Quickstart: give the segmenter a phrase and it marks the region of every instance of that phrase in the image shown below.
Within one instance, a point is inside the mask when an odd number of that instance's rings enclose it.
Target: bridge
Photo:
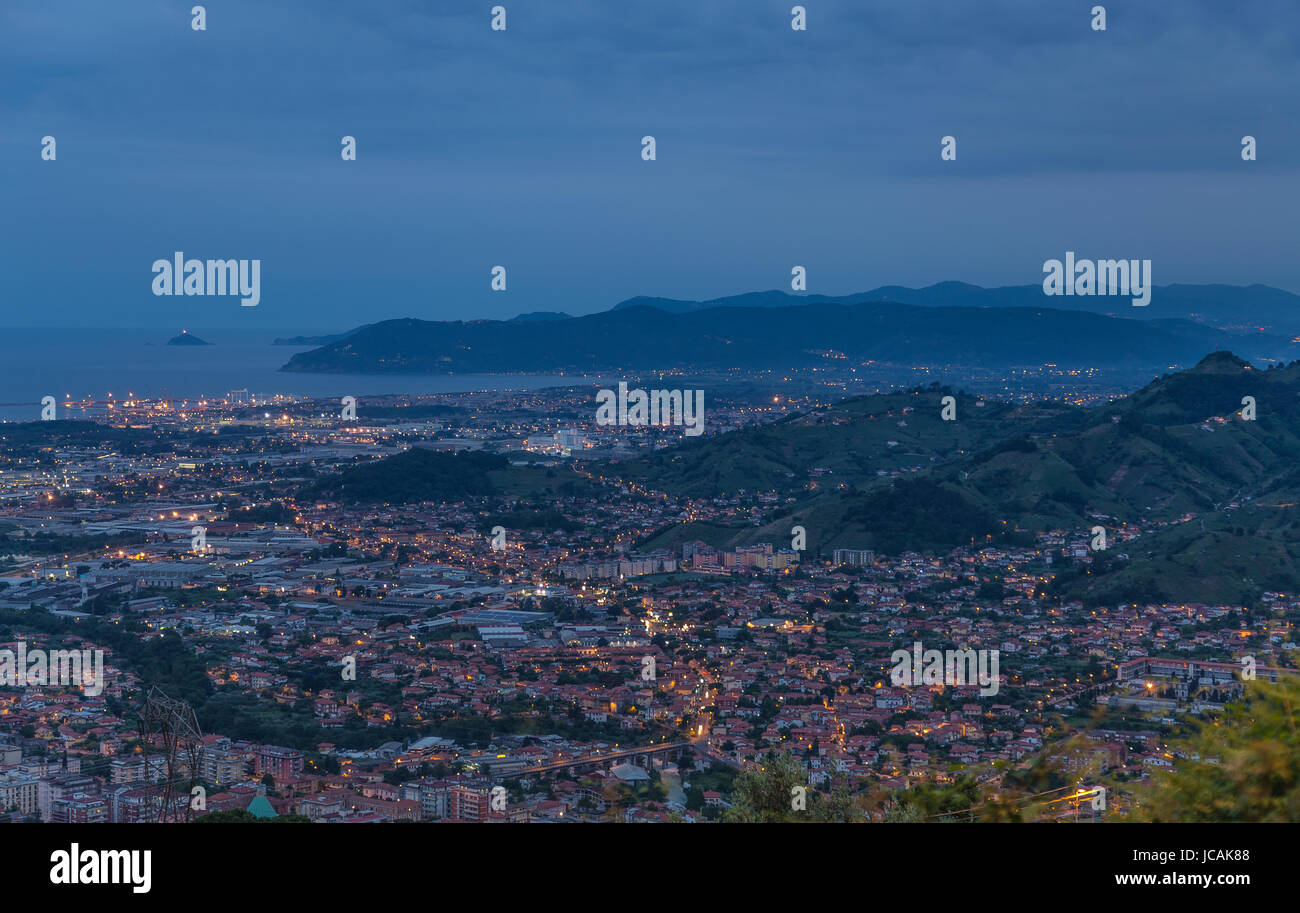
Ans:
[[[638,764],[638,759],[645,759],[639,766],[648,766],[650,758],[657,755],[670,755],[675,759],[680,758],[684,751],[691,750],[694,746],[687,740],[679,740],[634,748],[616,750],[600,754],[593,754],[566,760],[559,760],[529,767],[523,768],[510,775],[517,776],[528,774],[543,774],[564,771],[574,774],[585,770],[602,769],[608,770],[617,765],[625,763]]]

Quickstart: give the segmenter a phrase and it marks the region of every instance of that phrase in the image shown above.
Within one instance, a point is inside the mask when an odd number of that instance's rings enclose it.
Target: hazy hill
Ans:
[[[412,319],[389,320],[359,328],[343,339],[293,357],[281,370],[334,373],[429,373],[526,371],[537,372],[680,369],[710,370],[824,365],[828,359],[875,360],[888,363],[996,366],[1056,364],[1067,366],[1153,369],[1194,362],[1204,351],[1227,347],[1238,337],[1188,321],[1138,321],[1044,307],[1016,308],[922,307],[889,303],[813,304],[788,307],[719,307],[674,314],[644,305],[575,318],[538,321],[431,322]],[[1286,350],[1283,339],[1254,337],[1272,350]]]
[[[1154,287],[1150,306],[1134,307],[1129,298],[1104,296],[1045,297],[1041,284],[987,288],[954,280],[919,288],[891,285],[845,296],[797,295],[779,290],[749,293],[708,300],[685,300],[639,296],[617,304],[614,310],[647,305],[672,313],[684,313],[718,307],[784,307],[802,304],[826,303],[850,305],[872,302],[890,302],[929,307],[975,307],[986,308],[1050,306],[1057,309],[1078,310],[1138,320],[1188,319],[1228,331],[1293,335],[1300,331],[1300,296],[1264,285],[1236,286],[1219,284],[1201,285],[1174,284]]]
[[[637,296],[617,303],[612,310],[623,310],[628,308],[646,306],[673,313],[686,313],[720,307],[787,307],[823,303],[852,305],[870,300],[884,300],[869,293],[841,296],[830,296],[815,294],[793,294],[780,290],[744,293],[714,299],[700,300],[675,299],[649,296]]]

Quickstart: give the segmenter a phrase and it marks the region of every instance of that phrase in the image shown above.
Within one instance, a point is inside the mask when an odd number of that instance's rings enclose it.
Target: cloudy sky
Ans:
[[[0,302],[9,326],[208,326],[343,329],[386,317],[499,318],[537,309],[589,313],[636,294],[702,298],[788,286],[791,265],[807,266],[810,291],[835,294],[956,279],[987,285],[1040,283],[1043,261],[1074,249],[1082,257],[1151,258],[1155,282],[1265,283],[1300,292],[1296,93],[1300,80],[1300,5],[1293,0],[1112,0],[1104,33],[1090,29],[1092,2],[1061,0],[807,0],[807,32],[790,30],[790,0],[506,0],[508,30],[490,30],[490,0],[212,0],[204,33],[190,30],[190,1],[4,0],[0,17]],[[198,258],[261,258],[262,304],[242,309],[235,298],[152,296],[150,264],[179,250]],[[1259,161],[1241,161],[1241,137],[1257,136]],[[958,161],[940,161],[941,136],[957,137]],[[508,291],[490,291],[490,269],[507,266]],[[340,160],[341,136],[357,137],[357,162]],[[57,138],[57,162],[40,160],[41,137]],[[641,161],[641,136],[657,138],[657,161]]]

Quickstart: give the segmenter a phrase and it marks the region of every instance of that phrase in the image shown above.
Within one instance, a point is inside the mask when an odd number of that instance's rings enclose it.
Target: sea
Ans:
[[[188,328],[186,332],[212,344],[204,346],[178,346],[166,344],[180,329],[13,328],[0,333],[0,421],[31,421],[40,419],[42,397],[53,396],[58,404],[58,418],[76,418],[98,413],[101,409],[64,409],[65,401],[104,403],[136,398],[192,400],[243,391],[255,396],[280,394],[327,398],[482,391],[528,390],[585,383],[584,375],[459,374],[455,375],[363,375],[287,373],[279,370],[294,353],[314,347],[274,345],[273,339],[326,334],[300,330],[245,330]]]

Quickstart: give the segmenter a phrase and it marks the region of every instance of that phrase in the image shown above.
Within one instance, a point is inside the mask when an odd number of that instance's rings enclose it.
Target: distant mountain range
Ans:
[[[536,311],[517,315],[513,320],[516,321],[532,322],[562,320],[572,319],[572,315],[563,312],[549,311]]]
[[[1216,284],[1156,286],[1149,307],[1134,307],[1128,297],[1098,296],[1045,297],[1041,285],[1010,286],[991,289],[952,280],[917,289],[901,286],[883,286],[871,291],[841,296],[795,295],[779,290],[749,293],[702,301],[646,297],[635,297],[619,303],[614,310],[648,305],[671,313],[685,313],[719,307],[779,307],[816,303],[853,305],[871,302],[890,302],[930,307],[1050,307],[1109,315],[1129,319],[1148,320],[1178,318],[1192,320],[1222,329],[1276,333],[1291,336],[1300,333],[1300,296],[1264,285],[1238,286]]]
[[[705,301],[634,297],[603,313],[572,317],[555,311],[522,314],[512,320],[427,321],[410,318],[380,321],[322,341],[319,348],[295,354],[281,370],[322,373],[413,374],[681,369],[713,370],[805,366],[841,358],[903,364],[977,365],[990,368],[1051,363],[1066,366],[1143,369],[1192,364],[1207,351],[1232,348],[1252,358],[1284,358],[1291,352],[1291,339],[1300,332],[1300,297],[1264,286],[1157,286],[1150,307],[1133,307],[1125,297],[1045,297],[1039,285],[990,289],[953,282],[917,289],[890,287],[838,298],[770,291]]]

